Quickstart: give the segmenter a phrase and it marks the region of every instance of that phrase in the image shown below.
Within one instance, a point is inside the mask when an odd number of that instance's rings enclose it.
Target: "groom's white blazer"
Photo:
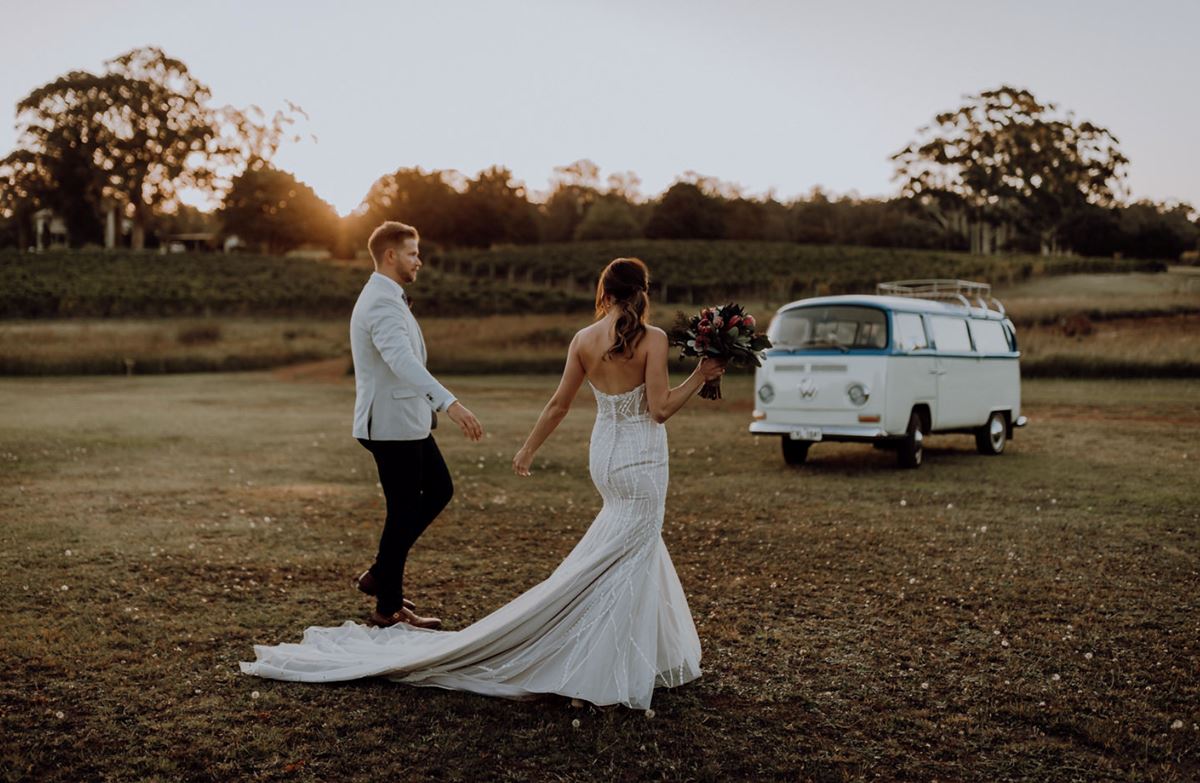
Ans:
[[[353,437],[372,440],[420,440],[431,434],[432,411],[442,412],[457,399],[425,369],[426,349],[420,328],[405,299],[403,287],[384,275],[374,272],[365,285],[355,305],[350,322],[350,340],[355,374],[356,396],[353,425]]]

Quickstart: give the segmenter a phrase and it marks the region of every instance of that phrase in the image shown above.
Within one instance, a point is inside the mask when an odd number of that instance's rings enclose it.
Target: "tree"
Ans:
[[[0,215],[9,227],[9,232],[19,249],[23,250],[34,244],[30,232],[34,213],[47,206],[55,191],[53,177],[41,159],[25,150],[16,150],[0,162]]]
[[[500,166],[494,166],[481,172],[467,184],[462,200],[461,221],[456,228],[456,240],[465,245],[485,247],[497,243],[533,243],[539,239],[535,208],[529,201],[523,184],[515,181],[510,170]]]
[[[655,207],[645,230],[645,235],[649,238],[680,239],[719,239],[724,237],[724,215],[722,202],[719,198],[707,195],[696,183],[678,182],[669,188]]]
[[[13,221],[19,244],[23,248],[29,245],[27,233],[33,214],[44,208],[52,209],[64,219],[71,242],[78,244],[102,241],[102,228],[97,212],[100,202],[100,191],[95,182],[92,164],[85,149],[77,144],[60,146],[50,154],[41,155],[25,149],[16,149],[0,162],[0,214]]]
[[[122,204],[133,223],[132,245],[137,250],[144,246],[146,229],[155,210],[172,201],[181,187],[213,192],[223,168],[234,169],[253,157],[268,158],[278,145],[286,126],[293,122],[292,116],[279,111],[270,122],[258,123],[251,114],[227,107],[212,108],[210,90],[192,76],[185,64],[154,47],[133,50],[106,62],[102,75],[76,70],[32,91],[17,106],[19,153],[33,157],[61,191],[79,194],[95,208],[104,198]],[[63,165],[72,155],[85,162],[86,182],[63,182]]]
[[[615,240],[637,238],[641,236],[640,229],[629,205],[624,199],[614,196],[605,196],[596,201],[589,207],[585,216],[576,229],[573,238],[579,240]]]
[[[319,198],[309,186],[297,180],[291,173],[275,168],[263,160],[256,158],[244,172],[234,179],[219,216],[226,232],[235,234],[249,243],[258,243],[266,254],[280,254],[305,244],[331,248],[336,243],[339,218],[333,207]]]
[[[572,239],[589,210],[599,197],[599,167],[590,160],[583,159],[567,165],[555,168],[551,182],[552,190],[542,210],[542,240],[550,242],[560,242]]]
[[[1122,232],[1122,251],[1125,255],[1138,258],[1175,260],[1186,250],[1196,248],[1200,237],[1200,227],[1190,218],[1195,212],[1187,203],[1159,204],[1146,200],[1142,200],[1121,209],[1120,220]]]
[[[438,171],[424,172],[419,168],[401,168],[375,181],[352,219],[351,241],[356,248],[365,248],[367,239],[376,226],[387,220],[396,220],[416,227],[423,238],[442,243],[453,243],[457,234],[462,195],[452,184],[451,172]]]
[[[936,115],[933,125],[919,130],[919,138],[894,155],[895,178],[901,181],[902,194],[923,202],[945,227],[953,222],[948,213],[964,211],[972,223],[995,226],[1011,223],[1035,236],[1045,252],[1056,252],[1064,219],[1087,203],[1106,207],[1120,198],[1128,160],[1119,150],[1117,138],[1106,129],[1089,122],[1076,122],[1073,116],[1050,103],[1042,104],[1027,90],[1004,86],[966,98],[968,102],[954,111]]]

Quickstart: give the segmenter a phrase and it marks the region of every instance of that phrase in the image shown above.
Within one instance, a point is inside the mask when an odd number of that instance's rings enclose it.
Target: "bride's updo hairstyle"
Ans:
[[[648,289],[649,273],[645,264],[637,258],[617,258],[608,264],[602,273],[597,286],[596,301],[596,318],[603,317],[611,308],[617,308],[619,312],[615,326],[615,342],[604,355],[605,359],[616,357],[631,358],[637,344],[645,333],[649,307]]]

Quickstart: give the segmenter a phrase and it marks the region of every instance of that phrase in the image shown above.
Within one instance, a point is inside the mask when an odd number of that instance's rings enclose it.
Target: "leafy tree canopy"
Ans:
[[[1027,90],[1006,86],[972,96],[958,109],[937,115],[931,125],[919,130],[919,138],[893,156],[896,176],[904,194],[945,210],[967,209],[975,219],[993,222],[1013,222],[1052,242],[1067,215],[1087,204],[1108,206],[1121,199],[1128,160],[1120,151],[1117,139],[1109,130],[1087,121],[1081,122],[1051,103],[1041,103]]]
[[[234,170],[253,157],[268,158],[274,152],[299,109],[293,106],[268,120],[257,106],[246,112],[228,107],[211,107],[211,90],[195,78],[184,63],[154,46],[130,51],[106,62],[103,74],[75,70],[33,90],[17,106],[18,148],[0,163],[8,190],[48,199],[45,191],[69,187],[95,209],[104,199],[122,205],[134,222],[133,247],[143,247],[145,229],[154,211],[174,202],[182,187],[214,192],[222,170]]]

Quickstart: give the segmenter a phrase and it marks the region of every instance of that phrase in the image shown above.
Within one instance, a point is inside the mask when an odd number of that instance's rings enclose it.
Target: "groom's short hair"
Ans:
[[[384,252],[389,248],[400,246],[407,239],[419,240],[419,234],[415,228],[397,221],[385,221],[374,229],[368,241],[368,249],[375,265],[378,269],[380,260]]]

